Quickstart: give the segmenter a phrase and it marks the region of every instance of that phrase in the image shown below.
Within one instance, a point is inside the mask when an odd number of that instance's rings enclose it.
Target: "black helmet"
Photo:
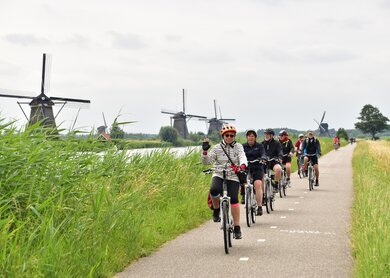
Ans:
[[[273,129],[269,128],[267,128],[264,132],[264,134],[268,134],[275,135],[275,133]]]
[[[250,134],[248,133],[253,133],[255,137],[257,137],[257,133],[255,129],[248,129],[247,131],[246,129],[245,135],[247,136]]]

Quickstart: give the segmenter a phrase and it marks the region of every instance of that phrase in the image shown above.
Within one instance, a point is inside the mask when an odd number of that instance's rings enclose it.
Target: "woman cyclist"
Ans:
[[[209,151],[210,146],[208,137],[203,141],[202,148],[203,150],[201,158],[203,164],[213,164],[215,168],[227,168],[228,170],[226,174],[228,195],[231,199],[231,206],[234,228],[234,239],[241,239],[242,235],[240,227],[240,207],[238,199],[238,195],[240,184],[237,174],[240,170],[245,171],[247,163],[247,159],[242,145],[234,140],[237,132],[235,127],[231,125],[224,125],[221,130],[222,142]],[[210,190],[210,194],[212,201],[214,210],[213,213],[213,222],[220,222],[220,216],[219,199],[222,194],[223,175],[222,172],[215,171],[213,175]]]
[[[243,144],[244,149],[248,162],[248,171],[252,178],[256,194],[257,204],[258,204],[257,215],[261,216],[263,213],[262,209],[263,189],[263,184],[262,182],[264,173],[263,171],[263,167],[261,164],[262,161],[266,161],[267,158],[265,153],[264,146],[256,141],[257,137],[257,133],[254,129],[250,129],[246,131],[246,135],[247,143]],[[261,160],[255,163],[249,163],[255,160]]]
[[[280,142],[282,146],[283,158],[282,164],[286,167],[287,183],[290,187],[291,164],[293,154],[295,151],[293,144],[291,140],[288,136],[288,132],[285,130],[281,130],[279,133],[279,142]]]
[[[281,178],[281,173],[282,169],[279,163],[282,162],[283,155],[282,151],[282,147],[280,143],[274,139],[275,131],[269,128],[264,131],[264,140],[262,143],[265,149],[266,154],[269,159],[277,158],[277,161],[271,161],[271,162],[267,164],[267,167],[275,172],[275,180],[272,185],[273,185],[273,192],[276,193],[278,192],[279,182]]]

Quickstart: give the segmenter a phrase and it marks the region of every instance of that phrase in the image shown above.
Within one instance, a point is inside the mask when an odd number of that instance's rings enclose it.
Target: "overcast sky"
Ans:
[[[237,118],[235,124],[240,131],[248,128],[287,127],[304,130],[317,128],[313,118],[320,119],[324,110],[328,111],[325,118],[331,128],[352,128],[364,104],[371,104],[379,108],[382,113],[390,118],[390,0],[242,0],[208,0],[190,1],[186,0],[100,1],[40,1],[0,0],[0,88],[39,93],[42,57],[43,52],[52,54],[51,89],[48,95],[92,100],[89,109],[82,109],[75,127],[89,129],[104,124],[100,113],[104,112],[109,123],[121,111],[121,121],[139,121],[124,128],[128,132],[157,133],[162,125],[169,125],[169,116],[160,113],[162,108],[177,111],[182,109],[181,91],[184,87],[187,92],[187,113],[213,117],[213,99],[217,99],[224,117]],[[26,121],[15,99],[0,98],[1,117],[20,119],[20,124]],[[64,128],[70,128],[77,112],[77,108],[64,108],[56,120]],[[191,119],[188,124],[190,131],[206,131],[206,123]],[[24,109],[29,112],[29,107],[25,104]]]

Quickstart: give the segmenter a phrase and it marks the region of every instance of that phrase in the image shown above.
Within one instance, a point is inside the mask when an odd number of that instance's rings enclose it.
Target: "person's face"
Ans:
[[[310,139],[314,137],[314,134],[312,133],[308,133],[308,138],[310,138]]]
[[[272,135],[268,133],[264,133],[264,137],[265,141],[269,141],[272,137]]]
[[[282,141],[285,139],[285,135],[279,135],[279,140]]]
[[[254,134],[253,133],[249,133],[246,138],[247,138],[247,142],[250,144],[254,144],[256,140],[256,138]]]
[[[304,139],[303,135],[302,137],[299,137],[300,142],[301,141],[305,140]]]
[[[228,144],[232,143],[234,141],[235,137],[235,133],[229,132],[228,132],[224,134],[224,141]]]

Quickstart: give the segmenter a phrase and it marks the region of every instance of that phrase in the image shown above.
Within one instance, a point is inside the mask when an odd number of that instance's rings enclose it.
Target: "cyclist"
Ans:
[[[275,172],[275,179],[272,184],[273,186],[273,192],[276,193],[278,192],[279,183],[281,178],[281,173],[282,169],[279,163],[282,162],[283,155],[282,151],[282,147],[280,143],[274,139],[274,137],[275,133],[273,129],[269,128],[264,131],[264,140],[262,143],[265,149],[266,154],[269,159],[275,158],[279,161],[272,161],[267,164],[267,167]]]
[[[259,160],[259,162],[253,163],[248,163],[248,170],[253,180],[253,184],[255,189],[257,202],[258,206],[257,211],[257,215],[261,216],[263,213],[262,209],[263,189],[263,181],[262,183],[264,173],[263,172],[263,167],[260,163],[263,161],[266,161],[266,155],[263,144],[256,142],[257,137],[257,133],[254,129],[250,129],[246,131],[246,135],[247,143],[243,143],[244,150],[248,161]],[[243,198],[244,200],[244,193]]]
[[[201,156],[202,164],[214,164],[214,168],[223,168],[227,166],[229,170],[226,174],[228,195],[231,199],[231,205],[234,227],[234,239],[241,239],[242,235],[239,223],[240,223],[240,208],[238,200],[238,194],[240,186],[240,181],[237,174],[246,170],[247,159],[242,145],[234,140],[237,132],[235,127],[231,125],[224,125],[221,129],[222,142],[218,144],[208,153],[210,146],[208,137],[203,141],[202,146],[203,151]],[[213,222],[219,222],[220,220],[219,198],[222,193],[223,176],[221,172],[216,171],[213,175],[210,190],[210,194],[212,201],[214,210],[213,213]]]
[[[302,142],[303,142],[305,138],[304,134],[299,134],[298,139],[295,144],[295,147],[297,151],[296,156],[297,156],[298,174],[300,177],[302,174],[301,169],[301,165],[303,165],[303,159],[302,152],[300,148]]]
[[[282,146],[283,158],[282,164],[286,167],[287,183],[290,187],[291,164],[291,159],[295,150],[293,144],[291,140],[288,136],[288,132],[285,130],[281,130],[279,133],[279,141]]]
[[[340,139],[338,135],[337,135],[333,138],[333,142],[335,150],[337,150],[340,146]]]
[[[307,170],[307,165],[309,160],[311,161],[314,167],[316,179],[315,186],[319,186],[319,172],[318,161],[318,157],[321,156],[321,148],[320,143],[318,139],[314,137],[314,132],[312,131],[308,131],[307,136],[307,137],[303,142],[301,148],[303,150],[304,156],[304,168],[306,172]]]

